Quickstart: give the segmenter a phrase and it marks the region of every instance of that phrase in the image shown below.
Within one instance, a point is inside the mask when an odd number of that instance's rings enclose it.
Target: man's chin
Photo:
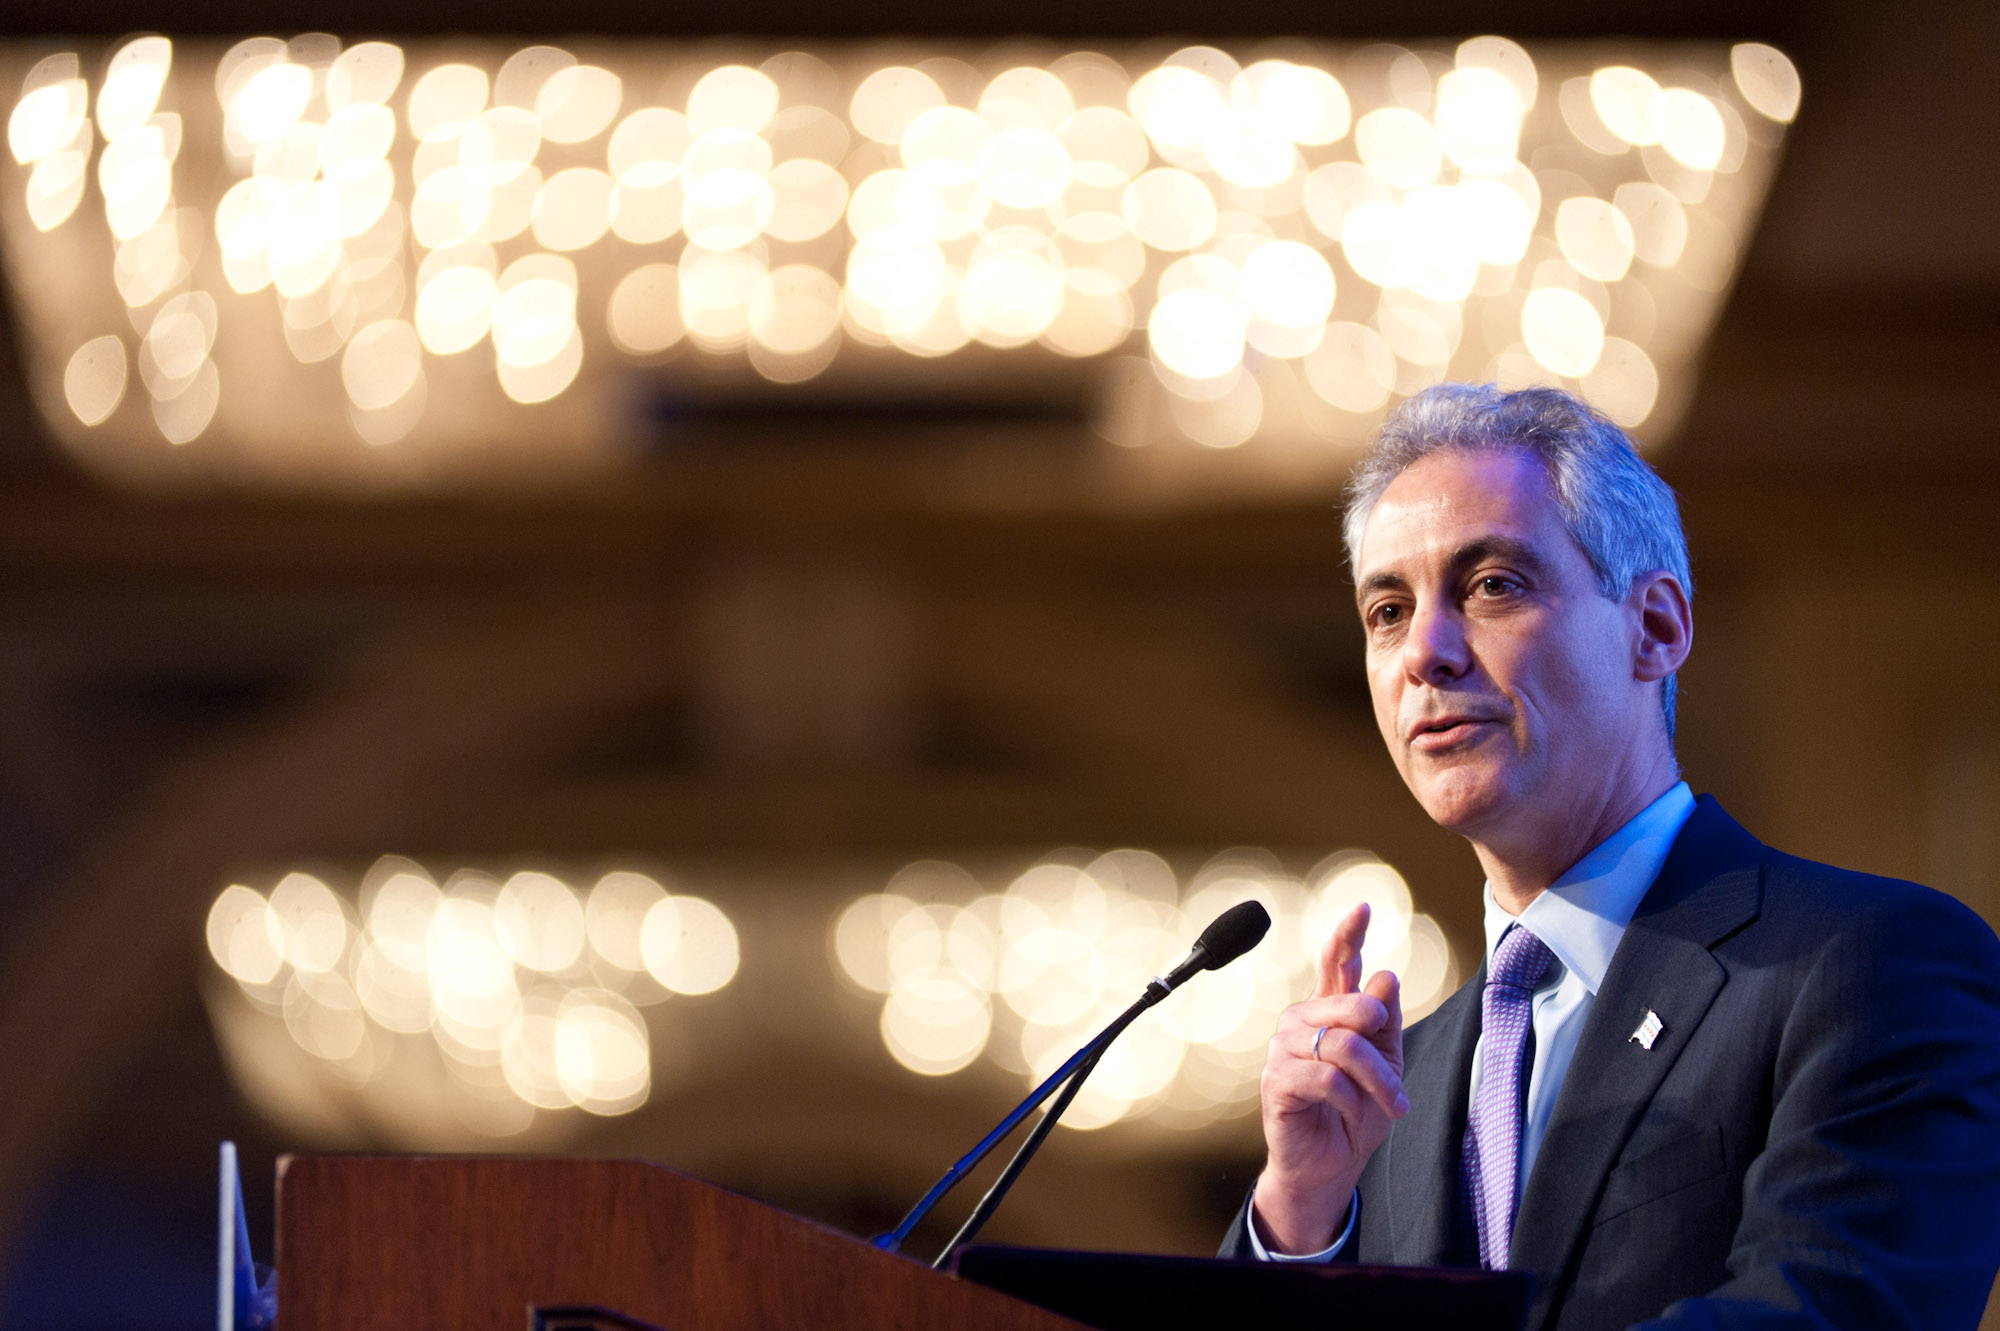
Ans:
[[[1502,814],[1508,802],[1506,786],[1493,773],[1457,768],[1411,782],[1413,793],[1424,810],[1438,825],[1459,835],[1471,837]]]

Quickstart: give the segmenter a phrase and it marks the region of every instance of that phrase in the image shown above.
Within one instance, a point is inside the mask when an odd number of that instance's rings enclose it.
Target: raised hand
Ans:
[[[1261,1082],[1262,1118],[1269,1156],[1254,1193],[1254,1210],[1265,1247],[1290,1254],[1320,1251],[1340,1232],[1361,1169],[1410,1107],[1401,1082],[1404,1067],[1398,978],[1385,970],[1361,982],[1361,953],[1370,917],[1366,903],[1357,906],[1336,927],[1319,956],[1317,985],[1312,997],[1285,1010],[1271,1042]]]

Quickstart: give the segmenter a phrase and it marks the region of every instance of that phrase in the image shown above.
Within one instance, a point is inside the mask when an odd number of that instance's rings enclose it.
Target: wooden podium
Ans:
[[[965,1280],[650,1163],[551,1158],[305,1156],[280,1160],[278,1182],[278,1331],[933,1331],[1077,1331],[1088,1326],[1164,1331],[1236,1325],[1248,1309],[1273,1326],[1401,1324],[1473,1331],[1519,1331],[1531,1284],[1523,1273],[1263,1263],[1030,1249],[970,1248],[958,1255]]]
[[[277,1268],[280,1331],[515,1331],[540,1326],[658,1327],[661,1331],[885,1331],[891,1329],[973,1331],[1076,1331],[1080,1323],[663,1168],[638,1161],[486,1157],[302,1157],[285,1157],[278,1169]],[[568,1311],[599,1308],[605,1317]]]

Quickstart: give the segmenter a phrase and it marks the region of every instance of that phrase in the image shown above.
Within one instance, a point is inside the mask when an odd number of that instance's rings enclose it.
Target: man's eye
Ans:
[[[1489,596],[1503,596],[1514,590],[1517,586],[1513,579],[1498,575],[1489,575],[1480,579],[1477,584],[1478,590],[1483,594]]]
[[[1399,622],[1402,616],[1400,606],[1392,603],[1379,606],[1374,611],[1373,618],[1376,625],[1380,627],[1387,627]]]

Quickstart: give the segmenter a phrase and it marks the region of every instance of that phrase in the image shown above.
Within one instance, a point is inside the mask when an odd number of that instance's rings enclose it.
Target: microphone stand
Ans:
[[[873,1245],[886,1251],[897,1252],[921,1219],[1032,1112],[1060,1087],[1065,1088],[1060,1099],[1041,1120],[963,1226],[933,1263],[941,1266],[955,1248],[970,1238],[991,1214],[1074,1097],[1108,1046],[1145,1011],[1160,1002],[1196,973],[1230,963],[1260,941],[1270,926],[1269,913],[1255,901],[1244,901],[1224,912],[1205,929],[1186,958],[1164,976],[1151,979],[1140,997],[1042,1083],[965,1156],[949,1168],[894,1229],[872,1239]]]
[[[1103,1048],[1080,1066],[1058,1097],[1019,1148],[960,1229],[947,1243],[932,1262],[933,1269],[942,1269],[953,1253],[972,1239],[988,1220],[1079,1091],[1084,1081],[1094,1069],[1103,1052]]]
[[[1147,1009],[1161,1001],[1173,990],[1158,977],[1150,981],[1144,994],[1052,1074],[961,1159],[951,1166],[894,1229],[872,1239],[875,1247],[896,1252],[923,1217],[1033,1111],[1066,1082],[1075,1079],[1059,1107],[1055,1109],[1037,1126],[1035,1142],[1045,1135],[1044,1124],[1051,1128],[1055,1118],[1074,1096],[1089,1068],[1094,1066],[1106,1047]],[[1010,1163],[1010,1172],[1019,1173]]]

